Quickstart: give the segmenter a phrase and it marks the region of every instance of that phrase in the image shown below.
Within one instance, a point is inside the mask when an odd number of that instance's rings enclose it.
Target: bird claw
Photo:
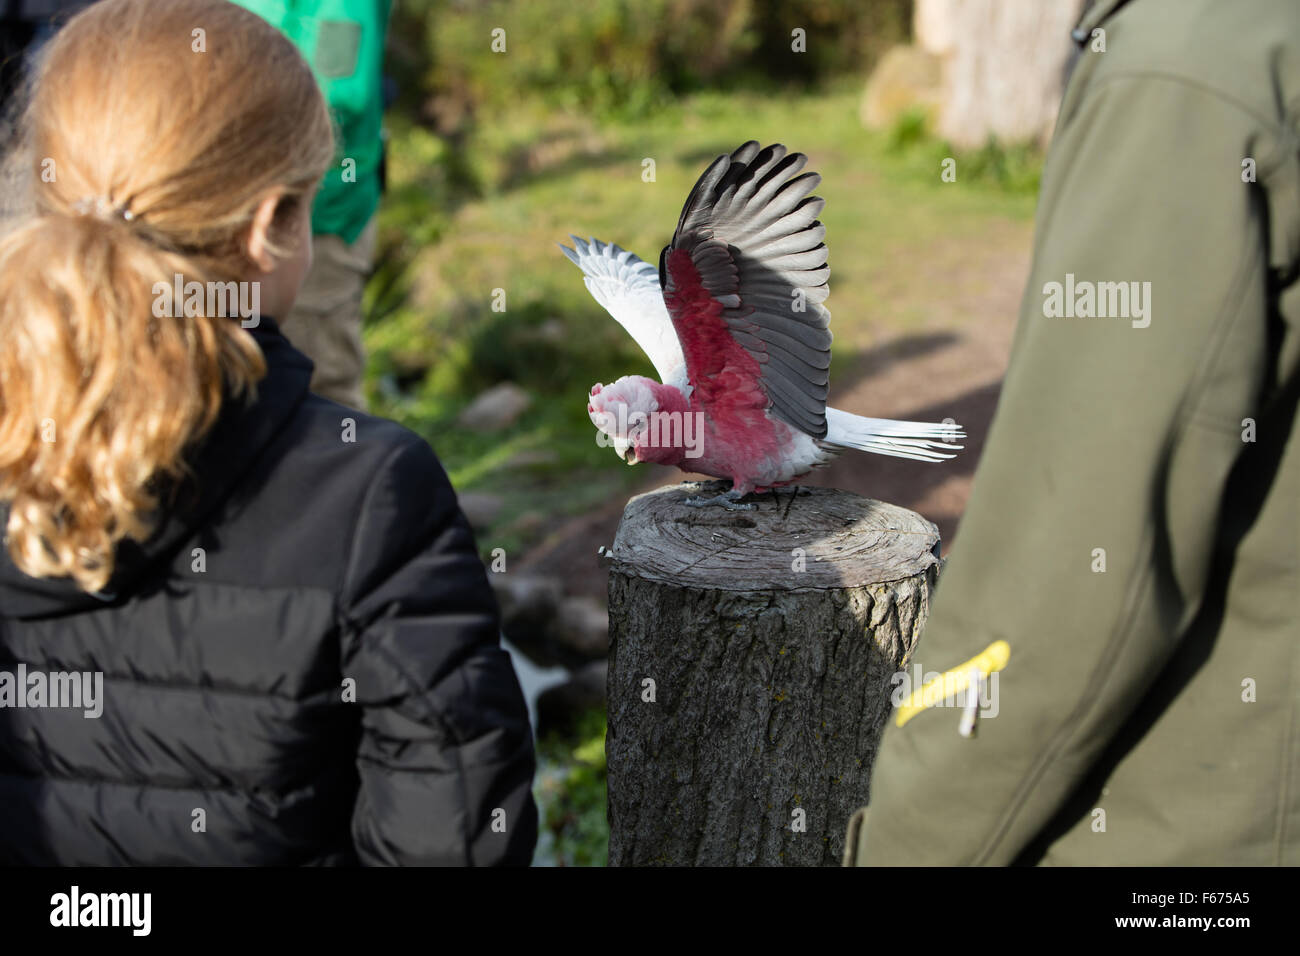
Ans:
[[[742,511],[757,510],[757,506],[752,503],[741,504],[739,501],[744,495],[732,490],[712,497],[694,496],[685,499],[684,504],[691,507],[703,507],[713,505],[719,505],[730,511]]]

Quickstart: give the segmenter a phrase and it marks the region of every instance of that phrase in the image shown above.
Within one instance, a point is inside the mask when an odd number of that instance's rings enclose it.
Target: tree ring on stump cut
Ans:
[[[797,591],[863,587],[899,581],[918,575],[939,563],[939,533],[936,525],[910,510],[835,489],[794,486],[748,495],[743,502],[756,504],[755,510],[733,511],[718,505],[690,506],[684,503],[690,497],[712,497],[728,489],[729,482],[685,482],[639,495],[629,501],[612,547],[606,554],[614,571],[677,586],[738,591]]]

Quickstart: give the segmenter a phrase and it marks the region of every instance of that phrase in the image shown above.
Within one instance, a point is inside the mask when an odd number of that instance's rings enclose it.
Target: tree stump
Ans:
[[[729,484],[689,482],[640,495],[628,502],[609,559],[610,638],[607,751],[611,865],[838,865],[849,815],[867,802],[871,767],[891,707],[892,677],[909,659],[926,619],[940,564],[937,527],[910,510],[829,488],[788,488],[749,497],[757,511],[686,507],[685,497],[723,491]]]

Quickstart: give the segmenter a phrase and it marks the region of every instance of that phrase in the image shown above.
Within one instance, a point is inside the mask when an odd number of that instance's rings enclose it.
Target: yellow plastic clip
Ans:
[[[927,682],[910,694],[896,710],[896,725],[901,727],[923,710],[953,698],[964,691],[970,684],[973,672],[981,680],[1005,667],[1010,657],[1010,646],[1005,640],[998,640],[991,644],[982,652],[971,659]]]

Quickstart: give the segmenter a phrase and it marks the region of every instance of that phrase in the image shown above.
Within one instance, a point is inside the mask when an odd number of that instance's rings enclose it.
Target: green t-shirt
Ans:
[[[316,75],[337,125],[339,150],[335,162],[325,176],[313,207],[313,233],[336,234],[351,244],[374,214],[380,196],[380,169],[382,157],[382,65],[385,36],[392,0],[233,0],[280,28],[302,52]]]

